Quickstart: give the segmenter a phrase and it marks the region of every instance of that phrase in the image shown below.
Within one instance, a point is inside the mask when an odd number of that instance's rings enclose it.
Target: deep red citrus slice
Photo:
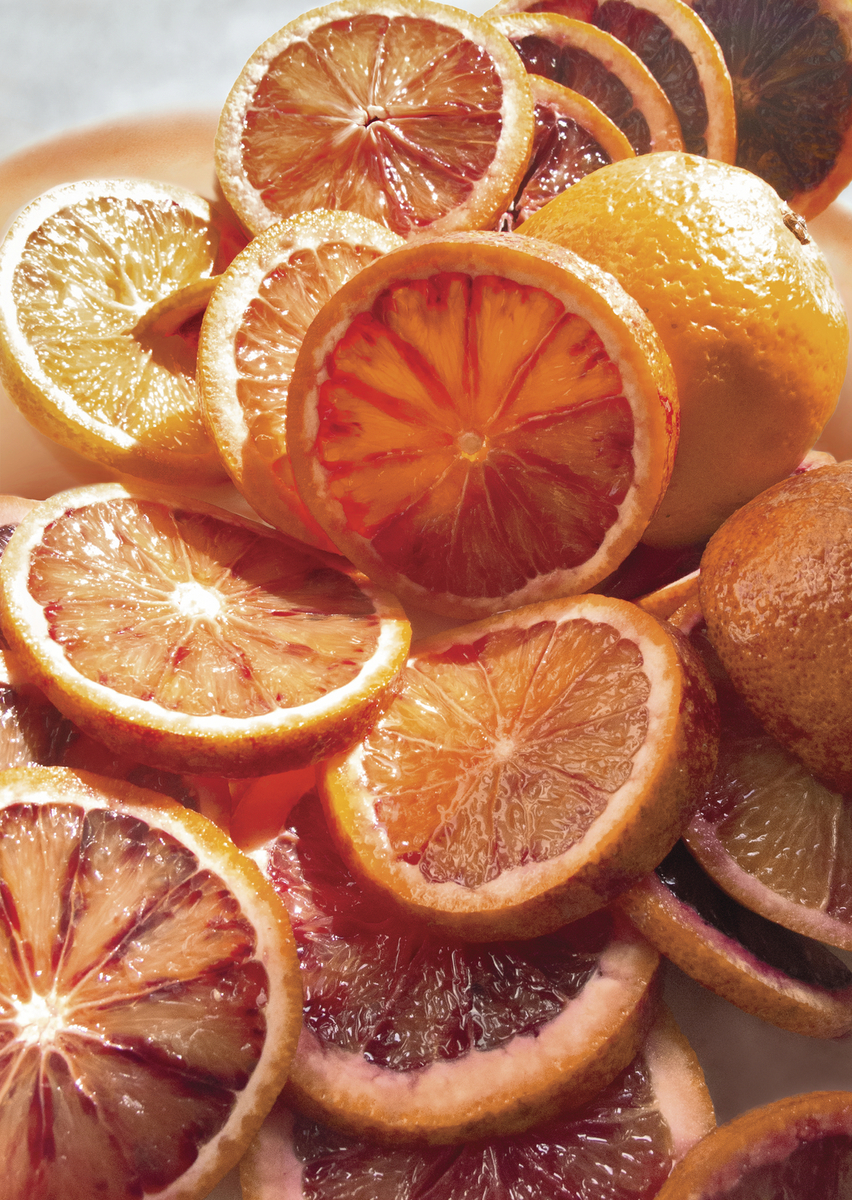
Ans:
[[[409,604],[457,618],[479,616],[547,597],[583,591],[612,570],[637,543],[658,503],[672,463],[678,423],[671,378],[655,332],[625,293],[583,261],[519,234],[471,233],[416,241],[369,264],[330,298],[305,334],[290,384],[286,437],[297,484],[303,498],[332,540],[359,568]]]
[[[431,1200],[457,1200],[461,1195],[518,1200],[528,1197],[586,1196],[614,1200],[649,1200],[677,1161],[714,1125],[713,1111],[697,1060],[670,1017],[663,1015],[632,1064],[588,1106],[538,1126],[528,1133],[477,1141],[457,1147],[389,1148],[350,1138],[293,1114],[279,1103],[268,1118],[240,1167],[244,1200]]]
[[[255,866],[211,823],[155,793],[62,768],[21,768],[0,772],[0,1046],[0,1135],[6,1200],[73,1200],[145,1198],[200,1200],[236,1162],[284,1083],[302,1019],[297,958],[285,912]]]
[[[279,834],[253,855],[287,907],[296,937],[304,989],[304,1026],[285,1095],[298,1110],[344,1131],[398,1144],[448,1143],[527,1128],[544,1117],[588,1101],[633,1059],[652,1016],[657,954],[606,909],[544,937],[484,944],[463,942],[391,908],[383,895],[363,888],[345,866],[332,842],[316,792],[309,792],[295,807]]]

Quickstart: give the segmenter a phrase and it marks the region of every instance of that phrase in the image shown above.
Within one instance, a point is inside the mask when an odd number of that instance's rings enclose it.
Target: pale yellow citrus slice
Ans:
[[[258,514],[282,531],[327,550],[335,548],[297,494],[286,446],[285,421],[289,379],[305,332],[326,299],[366,264],[402,244],[402,239],[383,226],[358,215],[340,210],[303,213],[278,223],[251,241],[219,278],[202,323],[199,345],[198,379],[205,421],[234,484]]]
[[[586,1103],[628,1065],[638,1049],[655,1011],[657,955],[626,921],[603,910],[542,937],[487,943],[466,942],[387,906],[384,896],[362,887],[345,866],[330,835],[315,789],[302,796],[277,834],[253,854],[289,911],[299,954],[305,996],[303,1029],[285,1096],[300,1111],[344,1131],[397,1144],[450,1143],[527,1128],[548,1115]]]
[[[301,994],[295,950],[285,911],[256,868],[212,823],[155,793],[63,768],[19,768],[0,772],[0,869],[4,898],[0,916],[0,1092],[0,1131],[6,1200],[78,1199],[200,1200],[230,1170],[270,1109],[287,1075],[301,1023]]]
[[[346,208],[378,221],[402,236],[428,228],[443,230],[491,227],[515,193],[529,157],[533,130],[533,104],[525,73],[509,43],[488,22],[456,8],[426,0],[343,0],[302,14],[264,42],[250,58],[223,107],[216,144],[217,172],[225,195],[246,226],[256,234],[281,217],[316,208]]]
[[[36,506],[16,529],[0,562],[0,620],[24,670],[65,714],[92,736],[141,762],[181,772],[253,776],[299,766],[361,737],[371,723],[406,656],[411,628],[396,601],[372,586],[341,560],[282,538],[267,528],[201,504],[173,505],[107,484],[64,492]]]
[[[467,936],[482,939],[540,934],[600,907],[656,866],[678,837],[715,763],[718,718],[715,697],[703,666],[680,635],[629,602],[591,595],[529,606],[428,638],[414,649],[388,709],[356,748],[320,763],[317,775],[331,823],[354,874],[378,887],[406,909]]]
[[[680,122],[663,89],[639,57],[615,36],[586,22],[545,12],[525,12],[492,17],[492,24],[511,41],[529,72],[546,77],[580,92],[595,103],[625,134],[637,154],[663,150],[684,150]]]
[[[332,540],[359,568],[409,604],[459,619],[587,589],[612,571],[640,539],[666,487],[676,445],[678,408],[673,381],[656,332],[630,297],[587,263],[520,234],[473,232],[418,239],[368,265],[329,299],[306,332],[291,379],[286,438],[300,495]]]
[[[11,227],[0,249],[0,378],[12,399],[36,429],[67,447],[114,470],[151,480],[199,485],[222,481],[226,475],[202,422],[195,378],[197,331],[191,320],[207,303],[200,282],[221,271],[244,241],[203,199],[177,186],[132,180],[79,181],[51,189],[27,206]],[[177,326],[171,315],[176,309],[181,317]],[[196,293],[187,304],[187,288]]]
[[[589,1104],[542,1123],[525,1133],[481,1139],[459,1147],[389,1147],[341,1134],[294,1113],[278,1102],[241,1163],[240,1174],[244,1200],[325,1200],[341,1197],[375,1200],[456,1200],[461,1196],[494,1197],[581,1197],[638,1200],[654,1196],[676,1162],[715,1126],[713,1108],[698,1060],[671,1018],[664,1009],[632,1063]]]

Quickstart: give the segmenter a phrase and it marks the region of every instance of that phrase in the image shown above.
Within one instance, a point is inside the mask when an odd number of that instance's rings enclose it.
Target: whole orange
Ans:
[[[852,786],[852,461],[818,468],[779,482],[738,511],[712,537],[701,560],[700,601],[711,640],[732,681],[767,729],[817,776],[839,791]]]
[[[824,257],[804,225],[768,184],[749,172],[724,163],[672,151],[616,162],[590,174],[532,215],[522,228],[524,234],[560,243],[612,273],[646,311],[664,343],[675,372],[681,404],[681,440],[669,488],[643,539],[651,545],[674,546],[705,540],[735,509],[791,472],[818,437],[836,405],[845,371],[848,346],[847,317]]]

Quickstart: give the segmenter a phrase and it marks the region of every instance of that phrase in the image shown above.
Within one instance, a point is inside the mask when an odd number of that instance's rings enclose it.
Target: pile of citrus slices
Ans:
[[[852,950],[852,822],[848,798],[852,471],[813,449],[837,401],[845,370],[849,323],[825,259],[805,225],[852,179],[852,10],[845,0],[570,0],[502,1],[482,17],[428,0],[340,0],[296,18],[257,48],[224,103],[215,148],[219,203],[164,184],[123,179],[72,182],[43,193],[16,218],[0,249],[0,380],[35,428],[117,477],[34,501],[0,496],[0,1126],[9,1200],[202,1199],[239,1163],[243,1200],[478,1200],[565,1195],[624,1200],[738,1197],[767,1181],[794,1190],[809,1173],[832,1200],[852,1169],[851,1093],[818,1093],[718,1130],[699,1062],[660,999],[661,955],[745,1010],[797,1035],[832,1039],[852,1032],[852,972],[827,946]]]

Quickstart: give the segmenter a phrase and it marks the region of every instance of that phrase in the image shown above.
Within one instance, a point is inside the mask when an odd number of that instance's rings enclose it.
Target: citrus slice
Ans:
[[[478,1141],[457,1147],[391,1148],[342,1135],[292,1112],[280,1101],[268,1117],[241,1164],[240,1175],[244,1200],[330,1200],[344,1197],[375,1200],[453,1200],[462,1195],[521,1197],[591,1196],[617,1200],[642,1200],[655,1194],[675,1163],[715,1125],[712,1106],[696,1057],[668,1014],[662,1013],[634,1062],[588,1105],[540,1125],[526,1133]]]
[[[852,972],[837,956],[818,942],[787,929],[743,907],[714,884],[680,840],[655,871],[615,901],[644,934],[668,958],[699,983],[745,1011],[784,1029],[814,1037],[835,1038],[852,1032]]]
[[[625,134],[591,101],[579,93],[541,76],[529,75],[535,104],[535,132],[531,160],[520,190],[501,222],[501,229],[512,230],[554,196],[590,172],[610,162],[633,156],[634,152]]]
[[[331,297],[306,333],[293,373],[288,400],[287,437],[296,483],[304,500],[334,542],[359,568],[410,604],[455,618],[475,617],[536,600],[585,590],[611,571],[638,542],[665,488],[676,443],[677,402],[667,361],[645,315],[610,279],[573,255],[515,234],[469,233],[416,241],[370,264]]]
[[[652,987],[659,956],[626,920],[603,910],[544,937],[481,944],[461,941],[388,908],[385,898],[361,887],[346,868],[331,839],[315,790],[299,800],[280,833],[253,855],[289,910],[298,949],[304,989],[304,1026],[285,1095],[297,1110],[349,1133],[399,1144],[449,1143],[525,1129],[546,1117],[589,1101],[633,1060],[654,1013],[656,994]]]
[[[657,865],[674,843],[715,763],[715,698],[701,662],[677,634],[629,602],[591,595],[530,606],[424,640],[412,653],[392,702],[365,739],[350,752],[322,762],[317,772],[333,828],[355,873],[376,885],[409,910],[467,936],[481,939],[534,936],[597,909]]]
[[[732,81],[720,47],[704,23],[684,0],[505,0],[501,0],[485,14],[489,17],[522,12],[544,12],[587,21],[616,37],[639,57],[663,89],[679,120],[685,149],[689,152],[729,162],[734,162],[737,143]]]
[[[657,1195],[657,1200],[744,1200],[759,1196],[782,1196],[789,1200],[840,1200],[847,1195],[852,1161],[852,1091],[819,1091],[788,1096],[749,1111],[720,1126],[693,1147],[675,1168]]]
[[[217,173],[227,200],[252,232],[258,233],[283,216],[319,208],[345,208],[375,220],[402,236],[429,228],[439,230],[491,227],[514,195],[530,154],[533,130],[533,101],[521,64],[504,38],[488,23],[461,10],[427,0],[344,0],[304,13],[268,39],[253,53],[223,106],[216,144]]]
[[[175,295],[222,270],[242,243],[205,200],[175,186],[138,181],[102,180],[77,182],[52,188],[30,204],[14,222],[0,249],[0,378],[13,401],[39,431],[78,453],[112,469],[151,480],[200,485],[221,482],[226,476],[202,422],[195,376],[197,329],[189,324],[163,327],[147,318],[152,309],[173,308]],[[184,320],[204,302],[198,299],[191,309],[183,308]]]
[[[0,1024],[2,1035],[0,1133],[7,1200],[139,1196],[171,1200],[201,1198],[233,1166],[270,1108],[286,1076],[301,1024],[301,998],[295,949],[284,911],[255,866],[209,822],[154,793],[59,768],[17,768],[0,773],[0,872],[3,882]]]
[[[47,699],[41,691],[30,684],[12,652],[0,648],[0,768],[38,764],[52,765],[63,762],[68,745],[78,736],[78,731]]]
[[[17,528],[0,562],[0,618],[25,671],[67,717],[104,744],[141,762],[180,772],[254,776],[301,765],[357,739],[369,726],[406,657],[411,628],[398,605],[339,560],[283,539],[265,528],[215,508],[194,503],[172,506],[112,483],[64,492],[36,506]]]
[[[548,78],[581,93],[596,104],[626,135],[636,154],[665,150],[683,150],[679,119],[663,90],[637,55],[614,36],[585,22],[548,13],[517,13],[490,18],[493,26],[509,39],[529,72]]]
[[[810,220],[824,210],[852,178],[852,9],[846,0],[791,0],[781,5],[772,0],[692,0],[692,4],[720,45],[733,80],[738,134],[737,164],[759,174],[797,211]]]
[[[693,595],[670,617],[689,637],[711,673],[720,703],[721,731],[716,773],[683,835],[692,854],[716,884],[746,907],[783,926],[835,947],[852,951],[852,805],[848,796],[826,787],[768,733],[735,690],[709,640],[698,600],[697,579]]]
[[[297,353],[308,326],[331,294],[370,261],[404,243],[385,227],[352,213],[341,211],[317,211],[285,219],[251,241],[219,278],[202,322],[198,360],[198,379],[205,422],[234,484],[256,512],[281,531],[325,549],[335,549],[297,494],[286,447],[285,420],[288,385]]]

